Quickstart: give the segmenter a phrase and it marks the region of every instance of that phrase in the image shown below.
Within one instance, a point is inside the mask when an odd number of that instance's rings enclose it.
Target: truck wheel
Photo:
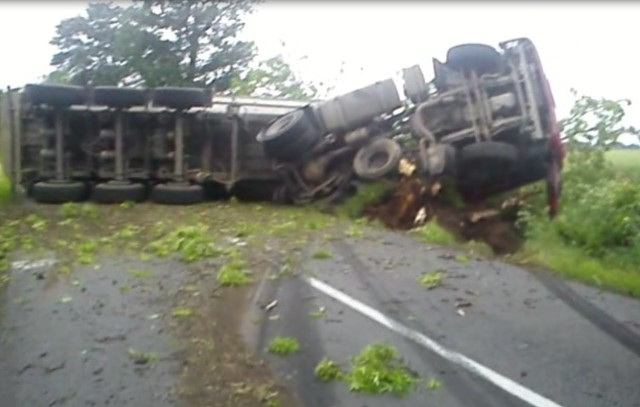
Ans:
[[[204,89],[196,88],[163,87],[154,89],[152,101],[154,105],[177,109],[187,109],[193,107],[200,107],[208,105],[207,96]]]
[[[52,181],[47,182],[38,182],[33,185],[31,192],[33,199],[37,202],[42,203],[59,204],[69,202],[79,202],[85,200],[87,197],[87,188],[85,183],[81,182],[63,181],[58,182]]]
[[[289,141],[297,135],[305,132],[309,129],[310,125],[303,109],[297,109],[276,119],[271,123],[261,132],[257,135],[257,140],[261,142],[265,142],[285,139]]]
[[[159,184],[154,187],[151,192],[151,199],[156,203],[168,205],[190,205],[200,203],[204,200],[203,188],[199,185],[193,185],[178,183],[171,183],[167,184]]]
[[[367,180],[372,180],[380,178],[396,170],[402,154],[402,150],[398,143],[393,140],[385,138],[378,138],[360,149],[354,158],[353,164],[353,168],[356,174],[361,178]]]
[[[44,105],[65,107],[72,105],[83,105],[86,101],[86,96],[85,89],[79,86],[61,85],[47,85],[43,84],[37,85],[33,84],[25,85],[25,93],[29,101],[35,105]]]
[[[471,144],[464,147],[460,152],[460,161],[463,166],[472,165],[480,163],[497,164],[506,164],[510,165],[516,162],[518,157],[518,151],[516,147],[502,142],[486,141]]]
[[[299,134],[294,138],[290,139],[290,143],[282,143],[281,140],[274,140],[265,143],[263,147],[266,155],[270,158],[276,159],[277,161],[289,163],[297,163],[302,161],[309,155],[313,148],[319,141],[319,135],[314,128],[310,128],[304,133]]]
[[[299,109],[278,118],[269,125],[258,134],[257,140],[263,143],[265,153],[268,157],[285,162],[296,162],[301,160],[313,147],[319,140],[321,136],[320,132],[309,120],[304,109]]]
[[[492,47],[484,44],[475,44],[463,44],[450,48],[447,53],[447,64],[451,69],[467,72],[476,72],[479,76],[488,73],[494,73],[499,70],[501,62],[500,54]]]
[[[111,86],[99,86],[94,89],[94,93],[93,100],[94,104],[107,106],[115,108],[127,108],[133,106],[142,106],[146,104],[146,94],[144,90],[132,88],[123,88]]]
[[[128,201],[135,202],[142,202],[146,199],[147,193],[145,186],[141,183],[137,183],[110,181],[111,182],[101,183],[95,186],[93,190],[93,200],[99,203],[107,204],[120,203]]]

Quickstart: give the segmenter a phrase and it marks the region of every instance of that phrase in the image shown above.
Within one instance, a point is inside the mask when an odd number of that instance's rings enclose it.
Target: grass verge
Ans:
[[[339,215],[349,218],[356,218],[360,217],[365,206],[379,200],[394,187],[394,183],[383,180],[372,183],[366,183],[359,186],[356,193],[340,205],[337,211]]]
[[[569,246],[551,229],[544,229],[532,233],[525,243],[522,251],[514,256],[515,260],[522,264],[534,264],[544,266],[559,274],[590,285],[608,289],[620,293],[640,298],[640,272],[635,268],[626,268],[611,261],[591,257],[580,248]]]

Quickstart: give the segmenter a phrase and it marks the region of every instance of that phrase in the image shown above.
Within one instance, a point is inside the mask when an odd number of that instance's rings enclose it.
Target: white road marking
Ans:
[[[353,298],[341,291],[313,277],[307,277],[307,281],[311,286],[378,323],[428,349],[439,355],[445,359],[481,377],[531,405],[537,407],[563,407],[551,400],[488,368],[469,358],[457,352],[448,349],[421,333],[411,329],[400,323],[388,317],[379,311]]]
[[[24,271],[32,269],[48,267],[56,263],[56,259],[41,259],[43,260],[27,261],[15,261],[11,263],[11,268],[20,271]]]

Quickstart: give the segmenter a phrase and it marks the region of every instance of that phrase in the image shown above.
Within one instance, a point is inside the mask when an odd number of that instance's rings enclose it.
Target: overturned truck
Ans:
[[[326,101],[301,102],[218,96],[205,89],[167,87],[152,89],[47,85],[27,85],[14,101],[10,141],[12,181],[38,202],[58,203],[90,199],[102,203],[151,200],[163,204],[192,204],[223,194],[288,203],[301,203],[322,199],[337,199],[349,193],[357,183],[400,176],[399,163],[411,163],[403,176],[452,179],[466,200],[476,200],[546,178],[551,214],[557,210],[563,154],[551,91],[534,45],[527,38],[501,42],[498,49],[484,44],[464,44],[449,49],[444,62],[433,59],[434,78],[427,83],[418,65],[403,70],[403,99],[392,78]]]

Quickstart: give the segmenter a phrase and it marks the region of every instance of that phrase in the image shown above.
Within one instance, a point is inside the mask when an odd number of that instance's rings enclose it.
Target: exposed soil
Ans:
[[[414,178],[403,178],[390,193],[383,197],[379,201],[371,203],[364,208],[363,215],[370,219],[378,220],[391,229],[408,230],[434,220],[462,242],[474,240],[484,242],[492,248],[495,254],[515,253],[522,245],[522,235],[515,225],[515,212],[509,205],[506,209],[486,201],[481,203],[470,205],[457,205],[451,202],[451,195],[439,181],[435,180],[426,181]],[[473,219],[475,213],[479,219]]]

